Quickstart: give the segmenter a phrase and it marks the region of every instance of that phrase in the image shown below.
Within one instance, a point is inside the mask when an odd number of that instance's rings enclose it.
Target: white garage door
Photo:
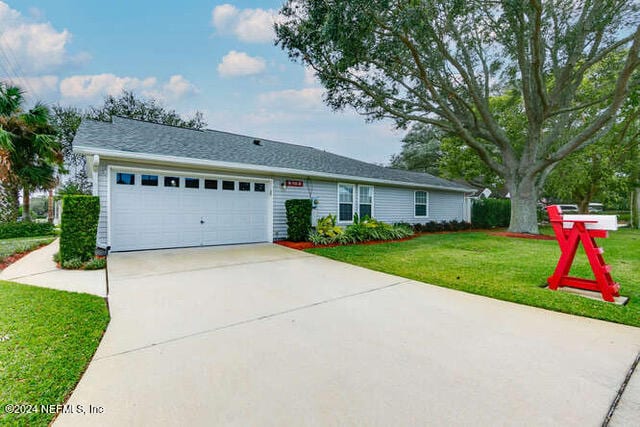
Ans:
[[[124,171],[112,170],[110,189],[110,232],[111,250],[119,251],[260,242],[269,241],[269,188],[267,182],[253,179],[232,178],[137,171]]]

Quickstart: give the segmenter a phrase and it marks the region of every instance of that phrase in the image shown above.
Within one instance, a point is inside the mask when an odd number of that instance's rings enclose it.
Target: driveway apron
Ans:
[[[518,305],[420,283],[269,244],[110,254],[108,272],[111,322],[91,364],[68,402],[70,409],[58,417],[55,425],[158,425],[317,426],[340,425],[559,425],[600,426],[640,347],[640,329]]]

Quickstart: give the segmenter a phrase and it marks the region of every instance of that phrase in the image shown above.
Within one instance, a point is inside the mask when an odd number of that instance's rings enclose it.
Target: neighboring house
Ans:
[[[354,213],[371,216],[389,223],[399,222],[420,223],[464,218],[464,193],[473,190],[428,174],[389,169],[312,148],[209,130],[194,130],[114,117],[111,123],[84,119],[73,142],[75,151],[86,156],[94,193],[101,198],[101,212],[98,233],[98,245],[115,251],[272,241],[287,238],[285,201],[289,199],[311,198],[314,204],[313,219],[335,213],[341,226],[352,223]]]

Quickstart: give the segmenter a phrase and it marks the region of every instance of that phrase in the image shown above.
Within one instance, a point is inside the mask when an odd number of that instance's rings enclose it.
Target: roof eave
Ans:
[[[118,150],[102,149],[84,146],[74,146],[73,151],[79,154],[88,155],[96,154],[107,159],[138,161],[146,163],[171,164],[186,166],[208,167],[227,171],[267,173],[288,176],[302,176],[371,183],[417,188],[424,188],[469,193],[476,190],[464,188],[442,186],[408,182],[329,173],[313,171],[239,163],[208,160],[174,156],[144,153],[129,152]]]

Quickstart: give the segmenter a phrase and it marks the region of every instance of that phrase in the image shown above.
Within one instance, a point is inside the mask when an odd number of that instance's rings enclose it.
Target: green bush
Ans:
[[[335,239],[326,236],[321,234],[316,231],[313,231],[309,234],[308,239],[309,241],[316,245],[326,245],[331,243],[335,241]]]
[[[321,235],[329,238],[333,238],[344,233],[344,229],[336,224],[336,216],[331,214],[326,216],[319,219],[318,220],[316,228],[317,233]]]
[[[394,240],[404,238],[414,234],[410,225],[404,224],[398,224],[392,225],[367,217],[360,219],[354,215],[354,223],[343,229],[335,225],[335,215],[330,215],[319,219],[316,231],[311,233],[309,237],[310,241],[317,245],[330,244],[347,244],[377,240]]]
[[[45,236],[54,234],[54,228],[53,224],[46,222],[42,223],[38,222],[23,221],[25,222],[20,222],[0,223],[0,239],[28,237]]]
[[[62,268],[75,270],[76,269],[80,269],[83,267],[84,263],[80,258],[73,258],[64,261],[63,260],[61,264]]]
[[[506,227],[509,225],[510,219],[511,201],[508,199],[481,199],[473,202],[472,209],[472,224],[474,228],[485,228]]]
[[[624,212],[626,213],[621,213],[617,214],[618,220],[618,221],[625,222],[629,223],[631,220],[631,214],[628,212]]]
[[[472,228],[472,224],[468,222],[455,220],[449,221],[440,221],[442,222],[430,221],[423,224],[417,223],[412,225],[407,223],[407,225],[413,228],[416,233],[443,232],[444,231],[457,231],[468,230]]]
[[[288,239],[295,242],[302,241],[306,241],[311,229],[311,223],[312,201],[309,199],[292,199],[285,202],[287,220],[288,230],[287,228]]]
[[[96,238],[100,207],[99,198],[94,196],[76,195],[68,195],[63,197],[63,205],[61,219],[60,252],[60,258],[64,267],[65,263],[78,258],[82,263],[94,257],[96,245]]]
[[[84,265],[84,270],[95,270],[104,269],[106,266],[106,259],[104,258],[93,258]]]

